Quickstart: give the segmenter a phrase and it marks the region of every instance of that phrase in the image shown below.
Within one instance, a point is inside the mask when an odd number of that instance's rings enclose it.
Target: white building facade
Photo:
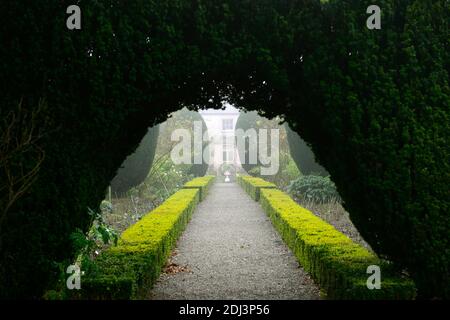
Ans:
[[[236,124],[240,114],[238,109],[228,104],[227,103],[225,110],[220,110],[210,109],[199,111],[206,124],[211,142],[210,147],[210,169],[220,174],[219,170],[223,164],[233,165],[238,171],[241,167],[241,165],[235,141],[235,132]]]

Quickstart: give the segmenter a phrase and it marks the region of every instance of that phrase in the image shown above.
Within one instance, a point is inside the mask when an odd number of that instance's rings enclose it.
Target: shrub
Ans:
[[[248,171],[248,175],[255,177],[259,177],[266,180],[266,181],[274,183],[278,187],[282,189],[286,188],[292,181],[298,178],[301,174],[290,154],[280,151],[279,161],[280,169],[275,175],[265,176],[261,176],[261,166],[257,166]]]
[[[284,160],[285,165],[281,167],[281,171],[275,177],[276,180],[271,179],[270,181],[272,181],[280,188],[286,188],[290,183],[292,181],[299,177],[301,174],[295,162],[292,158],[290,154],[281,154],[280,161],[282,158],[286,158],[286,160]]]
[[[224,163],[220,165],[219,172],[221,176],[225,176],[225,174],[227,171],[233,176],[235,175],[237,170],[235,166],[235,165],[228,163]]]
[[[96,253],[106,245],[116,245],[118,241],[118,235],[117,231],[106,223],[103,218],[103,213],[101,210],[100,212],[89,210],[89,214],[92,216],[94,221],[87,235],[84,234],[81,230],[77,230],[71,235],[72,245],[74,247],[75,251],[79,253],[79,260],[88,262],[88,260],[92,260]]]
[[[340,200],[340,197],[335,185],[329,177],[325,177],[312,175],[306,176],[301,176],[297,179],[291,182],[289,186],[287,187],[287,191],[293,196],[299,199],[302,199],[312,201],[316,203],[326,203],[335,200]]]
[[[186,183],[183,188],[188,189],[199,189],[200,195],[200,201],[203,201],[212,184],[214,183],[215,177],[216,176],[204,176],[206,177],[202,177],[196,178]]]
[[[150,128],[133,154],[129,155],[118,170],[117,174],[111,182],[111,187],[113,195],[122,195],[132,188],[137,186],[144,182],[151,169],[155,154],[159,133],[159,126],[154,126],[156,127]]]
[[[262,118],[256,112],[241,112],[238,119],[236,123],[236,130],[241,129],[245,132],[250,129],[257,129],[257,121]],[[241,159],[242,167],[248,174],[250,171],[260,165],[259,160],[257,164],[250,164],[250,156],[249,151],[250,153],[250,147],[249,145],[250,141],[246,140],[243,150],[239,150],[239,154],[244,154],[244,159]]]
[[[150,172],[143,184],[136,188],[139,197],[148,199],[153,203],[157,204],[161,203],[177,191],[182,188],[185,183],[193,179],[193,175],[189,173],[192,166],[190,165],[182,164],[178,165],[174,164],[169,154],[162,155],[155,160]]]
[[[157,278],[179,236],[187,224],[195,207],[199,200],[199,190],[193,189],[183,189],[174,194],[161,205],[145,216],[138,222],[123,232],[116,246],[109,249],[101,254],[95,261],[94,266],[87,266],[86,274],[82,280],[82,288],[79,293],[75,292],[73,298],[77,299],[130,299],[144,297],[146,291],[153,285]]]
[[[408,279],[402,278],[395,274],[389,264],[383,261],[363,247],[355,243],[336,229],[296,203],[287,195],[280,190],[268,189],[262,189],[260,201],[264,210],[268,215],[286,243],[290,248],[306,271],[310,273],[330,299],[413,299],[415,295],[414,283]],[[380,290],[369,290],[366,285],[368,276],[366,272],[369,265],[378,265],[381,269],[382,284]]]
[[[298,168],[303,175],[316,175],[325,176],[329,175],[324,167],[317,163],[315,156],[312,150],[302,138],[286,124],[285,127],[286,132],[289,145],[290,153]]]
[[[248,176],[239,176],[237,180],[239,185],[248,193],[253,200],[258,201],[259,201],[260,195],[260,190],[263,188],[276,188],[276,185],[272,183],[266,181],[260,178]]]

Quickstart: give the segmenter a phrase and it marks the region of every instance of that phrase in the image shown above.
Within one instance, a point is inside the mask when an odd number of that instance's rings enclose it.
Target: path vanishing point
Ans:
[[[161,300],[172,299],[231,299],[286,300],[299,299],[303,300],[320,299],[319,289],[299,264],[294,256],[285,244],[258,203],[252,200],[236,183],[214,183],[207,196],[194,211],[192,218],[178,242],[166,269],[162,274],[149,294],[149,299]]]

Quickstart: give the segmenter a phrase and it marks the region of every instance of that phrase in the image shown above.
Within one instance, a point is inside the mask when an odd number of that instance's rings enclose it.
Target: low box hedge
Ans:
[[[238,176],[237,179],[238,184],[248,193],[253,200],[258,201],[259,201],[260,195],[260,190],[263,188],[267,188],[269,189],[276,188],[276,185],[272,183],[266,181],[260,178],[249,176]]]
[[[202,177],[199,177],[192,180],[186,183],[183,188],[188,189],[199,189],[200,191],[200,201],[204,201],[203,200],[206,196],[215,179],[215,176],[206,176]]]
[[[72,294],[73,299],[135,299],[144,298],[158,277],[178,238],[187,224],[199,199],[200,191],[196,189],[183,189],[168,198],[165,202],[145,216],[135,224],[123,232],[117,245],[103,252],[89,269],[88,273],[81,278],[81,290]]]
[[[414,283],[410,280],[400,276],[393,271],[391,265],[381,260],[377,256],[353,241],[326,222],[300,206],[286,194],[279,190],[273,189],[262,189],[260,201],[264,210],[268,215],[286,243],[290,248],[306,271],[311,274],[329,299],[414,299],[416,292]],[[378,265],[381,269],[381,289],[368,290],[366,282],[369,276],[366,272],[369,265]]]

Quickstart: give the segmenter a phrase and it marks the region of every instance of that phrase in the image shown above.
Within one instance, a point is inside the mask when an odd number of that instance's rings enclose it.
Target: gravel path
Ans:
[[[179,240],[166,272],[162,274],[149,294],[149,298],[158,300],[173,299],[319,299],[319,289],[299,265],[294,256],[286,246],[259,205],[255,202],[236,184],[215,183],[205,200],[196,208],[191,221]]]

